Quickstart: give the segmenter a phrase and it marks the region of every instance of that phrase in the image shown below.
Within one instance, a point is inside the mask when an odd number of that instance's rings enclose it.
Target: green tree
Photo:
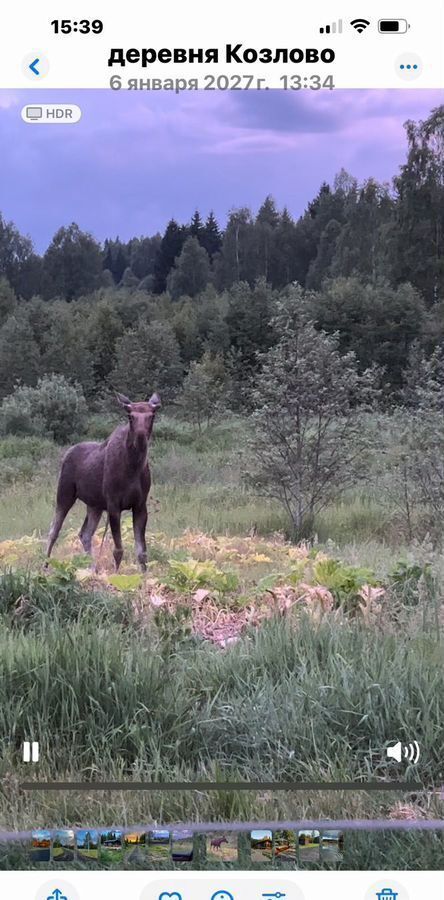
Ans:
[[[267,196],[264,202],[261,206],[256,217],[254,227],[254,249],[256,256],[256,267],[255,278],[263,277],[268,282],[272,284],[276,283],[277,266],[276,251],[276,235],[279,224],[280,217],[274,200],[271,196]]]
[[[407,160],[395,182],[396,196],[396,212],[390,249],[393,260],[394,274],[398,281],[409,281],[418,288],[429,305],[444,297],[444,104],[433,111],[427,120],[417,123],[409,121],[405,125],[408,142],[408,153]]]
[[[347,193],[344,206],[345,223],[336,238],[329,274],[333,276],[347,276],[356,275],[373,284],[382,279],[391,277],[392,265],[388,250],[388,236],[394,212],[394,203],[386,185],[380,185],[373,179],[369,179],[360,187],[356,186]]]
[[[46,298],[58,297],[68,300],[77,298],[94,290],[98,284],[102,270],[102,256],[100,246],[91,235],[81,231],[79,227],[74,223],[67,227],[60,228],[55,235],[44,256],[43,263],[43,293]]]
[[[297,280],[300,274],[298,266],[298,243],[296,225],[285,206],[279,218],[280,219],[275,233],[275,263],[274,286],[278,288],[282,288]]]
[[[177,299],[181,296],[187,296],[194,297],[205,289],[210,277],[210,265],[208,255],[205,249],[201,247],[196,237],[189,237],[185,242],[180,255],[176,260],[167,280],[167,287],[173,299]]]
[[[212,354],[207,350],[200,361],[192,361],[184,380],[179,400],[183,414],[196,425],[200,434],[204,425],[208,427],[211,421],[220,414],[223,402],[227,402],[227,392],[228,378],[222,354]]]
[[[121,280],[120,285],[122,288],[126,288],[130,290],[138,287],[139,283],[139,279],[135,275],[130,267],[127,267],[124,272]]]
[[[305,287],[308,273],[311,265],[317,256],[322,235],[332,219],[342,226],[345,220],[345,209],[347,197],[355,191],[357,186],[355,180],[342,169],[336,177],[333,188],[328,183],[323,183],[316,197],[309,203],[306,211],[296,225],[296,237],[295,262],[297,262],[295,280]]]
[[[129,253],[126,245],[121,242],[119,238],[115,240],[105,239],[103,259],[103,269],[111,272],[115,284],[120,284],[123,275],[130,262]]]
[[[155,293],[161,293],[165,291],[167,286],[167,279],[170,272],[174,265],[176,258],[180,256],[184,244],[187,236],[186,229],[178,225],[178,224],[173,218],[168,224],[165,233],[162,238],[159,250],[155,261],[154,280],[154,289]]]
[[[174,304],[175,308],[171,323],[180,347],[181,357],[185,364],[187,364],[200,355],[202,346],[198,315],[197,302],[187,297],[185,297]]]
[[[129,242],[128,247],[130,257],[129,261],[130,267],[135,276],[140,280],[150,277],[154,278],[155,264],[160,249],[161,241],[161,236],[157,234],[152,237],[148,237],[134,238]]]
[[[311,263],[307,274],[306,283],[306,287],[310,289],[319,289],[325,280],[331,273],[331,268],[332,262],[335,256],[338,240],[343,226],[333,218],[326,226],[320,237],[317,254]]]
[[[88,347],[91,358],[94,383],[96,387],[102,386],[107,380],[115,364],[116,344],[117,339],[122,336],[124,328],[112,302],[105,297],[94,305],[88,319]]]
[[[24,296],[28,297],[39,290],[38,278],[31,284],[29,278],[36,258],[31,240],[21,234],[12,222],[7,222],[0,213],[0,277],[5,276],[15,291],[20,294],[26,289]],[[27,273],[28,279],[24,278]]]
[[[42,258],[35,253],[32,252],[27,254],[17,267],[15,275],[13,277],[13,284],[16,295],[25,299],[29,299],[41,292],[43,267]]]
[[[188,231],[190,236],[198,239],[199,243],[203,232],[204,225],[199,212],[197,208],[191,220]]]
[[[216,219],[212,211],[211,211],[206,219],[204,227],[200,234],[199,239],[201,245],[206,250],[211,261],[221,248],[222,240],[222,236]]]
[[[273,326],[278,338],[277,344],[261,356],[262,368],[256,378],[252,392],[254,436],[250,442],[249,457],[253,466],[250,477],[257,491],[266,496],[277,499],[284,507],[290,519],[294,537],[310,536],[313,531],[315,516],[358,478],[367,441],[361,413],[361,404],[373,401],[374,372],[359,374],[354,353],[340,355],[337,336],[317,331],[305,308],[301,288],[293,288],[279,301]]]
[[[67,379],[80,384],[87,398],[93,396],[95,387],[93,376],[92,358],[89,346],[89,331],[85,317],[81,310],[76,308],[78,304],[59,301],[52,305],[51,314],[51,324],[45,335],[44,348],[42,356],[42,368],[45,373],[52,373],[63,376]]]
[[[425,319],[425,306],[416,289],[407,284],[394,288],[384,281],[372,285],[354,277],[335,279],[325,283],[321,292],[311,296],[312,313],[320,328],[330,333],[339,332],[339,345],[342,352],[353,351],[356,355],[360,368],[365,369],[375,363],[385,369],[386,378],[395,388],[402,384],[402,375],[410,345],[421,333]]]
[[[230,288],[236,282],[245,281],[251,285],[254,281],[256,272],[254,248],[254,224],[251,212],[248,208],[241,208],[230,213],[226,228],[224,233],[220,252],[215,261],[216,282],[220,289]]]
[[[233,357],[233,373],[240,385],[250,382],[258,368],[257,357],[258,351],[263,351],[269,348],[273,341],[273,332],[270,326],[274,299],[270,288],[262,278],[255,285],[253,289],[243,281],[234,285],[228,293],[228,307],[225,321],[229,331],[229,341]]]
[[[6,321],[0,329],[0,398],[8,395],[13,389],[16,383],[20,382],[25,385],[34,385],[41,371],[41,359],[39,349],[34,337],[30,323],[24,315],[12,314]]]
[[[406,405],[397,409],[393,415],[390,427],[398,435],[395,446],[384,447],[384,435],[381,429],[379,456],[384,468],[380,482],[399,512],[408,538],[430,536],[441,546],[444,538],[442,523],[444,519],[444,466],[442,460],[442,449],[444,445],[444,347],[439,347],[427,358],[417,344],[411,351],[405,375],[404,397]]]
[[[48,333],[53,323],[54,311],[57,307],[58,301],[45,301],[40,297],[36,296],[25,304],[20,304],[18,308],[21,317],[23,316],[30,326],[32,330],[32,334],[40,355],[42,356],[46,349],[46,342]]]
[[[156,390],[164,401],[172,397],[180,381],[182,370],[179,347],[171,326],[165,323],[140,320],[134,329],[126,332],[116,341],[116,362],[110,377],[110,382],[113,388],[126,394],[133,400],[141,400]]]
[[[196,311],[198,330],[200,339],[199,356],[201,348],[207,349],[214,353],[222,352],[224,354],[229,351],[230,341],[229,326],[227,322],[227,317],[229,302],[227,294],[219,295],[211,284],[193,303]]]
[[[0,328],[6,320],[15,310],[17,299],[14,291],[5,277],[0,277]]]

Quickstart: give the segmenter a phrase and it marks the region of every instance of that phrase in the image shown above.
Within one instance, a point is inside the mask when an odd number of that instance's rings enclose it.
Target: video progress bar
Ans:
[[[99,791],[188,792],[219,792],[272,791],[287,792],[332,791],[379,792],[392,791],[409,792],[423,791],[423,785],[419,782],[387,781],[383,782],[285,782],[181,782],[55,782],[28,781],[20,783],[20,788],[25,791],[80,791],[84,792]]]

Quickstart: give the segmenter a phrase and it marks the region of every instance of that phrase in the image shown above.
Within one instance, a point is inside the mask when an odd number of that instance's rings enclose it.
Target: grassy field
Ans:
[[[315,817],[442,817],[443,802],[435,791],[444,781],[443,561],[426,543],[407,546],[398,536],[397,517],[371,483],[324,512],[317,522],[315,544],[295,546],[286,540],[286,522],[279,508],[252,495],[242,483],[239,451],[246,426],[234,418],[199,436],[186,426],[161,419],[151,454],[154,486],[150,503],[150,567],[145,579],[137,574],[128,519],[124,523],[125,558],[121,578],[112,578],[111,546],[107,537],[96,575],[91,574],[76,537],[83,510],[74,509],[55,551],[55,564],[46,575],[42,572],[43,544],[51,517],[60,450],[49,442],[12,438],[0,442],[0,636],[1,830],[64,826],[87,822],[91,827],[159,823]],[[381,779],[380,793],[229,793],[222,788],[216,793],[27,793],[18,785],[30,772],[20,761],[21,742],[28,736],[39,736],[42,760],[31,774],[43,780],[302,780]],[[384,749],[390,741],[420,739],[423,753],[418,767],[387,764]],[[355,836],[348,852],[348,865],[383,867],[374,855],[383,837]],[[412,836],[390,835],[383,842],[392,867],[415,867]],[[411,795],[384,792],[384,781],[401,775],[420,780],[426,788]],[[432,846],[443,864],[443,840],[432,834],[421,852]],[[20,850],[11,846],[2,856],[4,866],[15,855],[19,866]],[[95,422],[90,429],[106,433],[108,423]]]

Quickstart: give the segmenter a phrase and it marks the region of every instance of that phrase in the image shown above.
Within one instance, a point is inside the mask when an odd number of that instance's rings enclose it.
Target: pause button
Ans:
[[[25,741],[23,744],[23,760],[26,764],[31,762],[36,763],[39,761],[39,742],[33,742]]]

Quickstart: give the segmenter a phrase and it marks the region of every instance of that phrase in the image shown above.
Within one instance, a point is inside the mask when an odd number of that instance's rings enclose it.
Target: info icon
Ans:
[[[421,59],[418,55],[411,53],[405,53],[396,58],[395,68],[398,75],[402,80],[410,82],[421,77],[423,70],[423,64]]]

